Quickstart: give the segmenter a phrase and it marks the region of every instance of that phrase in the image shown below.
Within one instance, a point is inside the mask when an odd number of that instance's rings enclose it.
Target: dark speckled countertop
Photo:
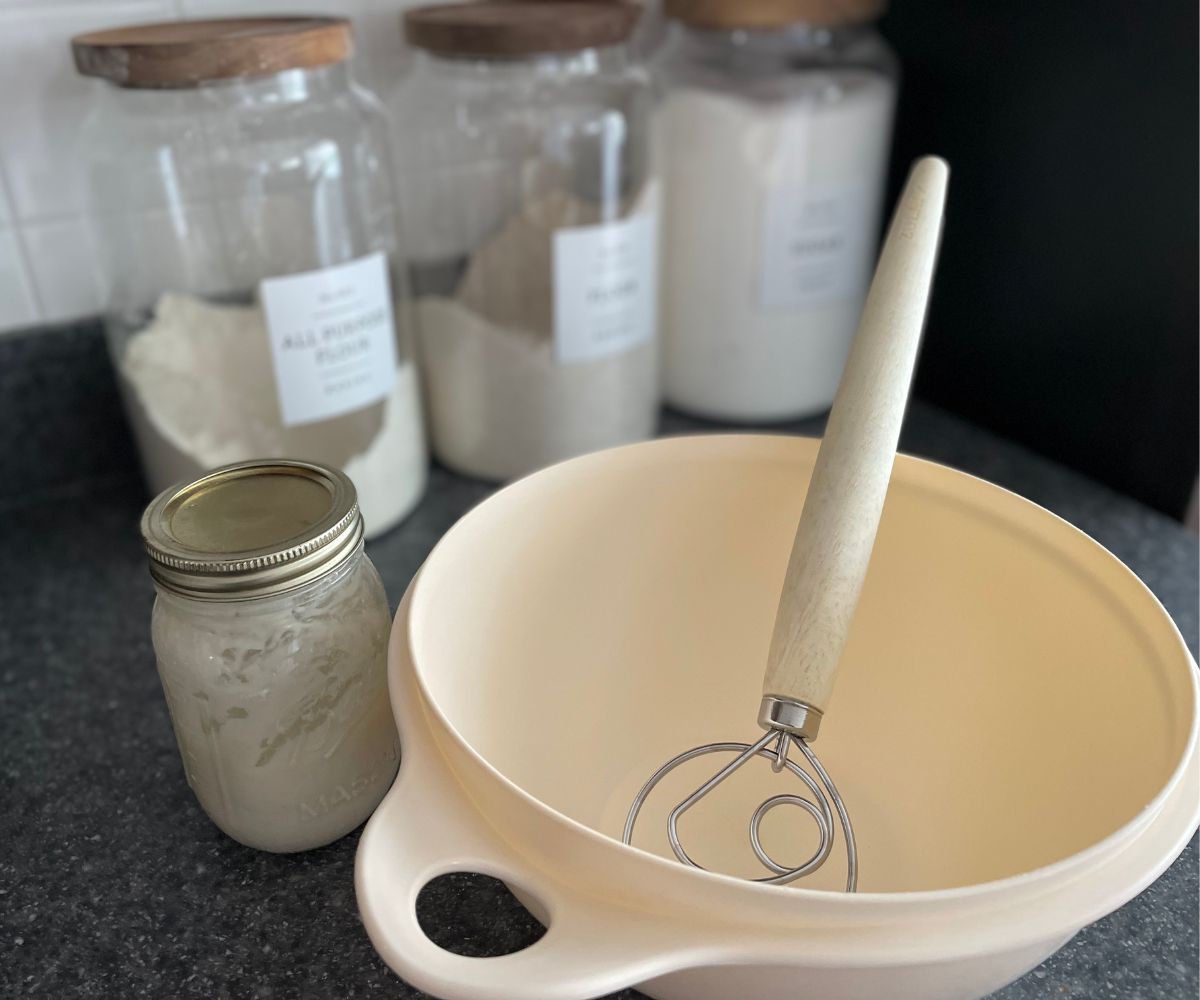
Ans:
[[[0,978],[0,997],[149,998],[419,997],[377,959],[358,921],[352,879],[357,832],[326,848],[298,856],[275,856],[247,850],[223,836],[205,817],[186,787],[156,673],[147,629],[153,593],[139,545],[137,520],[145,500],[98,332],[87,324],[48,333],[0,337]],[[974,473],[1033,499],[1090,533],[1135,570],[1171,612],[1195,655],[1198,607],[1198,546],[1179,524],[919,401],[911,408],[902,448]],[[1160,880],[1123,909],[1085,930],[1047,963],[994,996],[1000,1000],[1193,1000],[1198,995],[1196,839]],[[494,954],[529,942],[537,926],[504,890],[465,875],[437,882],[422,898],[422,918],[437,941],[472,954]],[[460,515],[490,492],[489,487],[435,468],[425,501],[403,525],[368,547],[394,603],[435,541]],[[665,433],[693,432],[713,428],[668,414]],[[819,420],[774,429],[817,434]]]

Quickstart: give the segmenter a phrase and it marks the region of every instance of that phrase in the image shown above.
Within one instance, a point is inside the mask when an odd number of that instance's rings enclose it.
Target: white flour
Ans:
[[[493,325],[454,299],[429,296],[417,301],[422,361],[425,370],[431,428],[436,452],[450,466],[490,479],[503,480],[585,452],[644,438],[652,434],[656,417],[657,375],[654,342],[587,363],[562,365],[555,358],[552,339],[523,329]]]
[[[428,472],[428,457],[421,424],[418,378],[415,365],[407,362],[398,366],[395,386],[389,398],[385,400],[382,427],[370,444],[344,464],[343,470],[354,482],[363,516],[366,537],[374,537],[393,525],[411,511],[423,494]]]
[[[368,536],[378,535],[404,516],[420,497],[426,476],[426,453],[421,433],[419,392],[413,364],[400,364],[392,394],[380,403],[327,421],[290,427],[282,424],[264,316],[259,306],[215,305],[191,296],[168,293],[159,298],[152,323],[129,336],[120,365],[128,411],[138,441],[148,482],[155,493],[219,465],[260,457],[292,457],[328,463],[344,469],[356,484]]]
[[[656,119],[665,161],[663,288],[664,391],[668,401],[692,412],[733,419],[779,419],[818,411],[830,405],[860,312],[874,252],[894,93],[891,81],[870,72],[843,72],[814,79],[810,95],[735,95],[686,86],[667,95]]]
[[[659,396],[655,323],[652,316],[646,339],[583,360],[564,362],[559,355],[563,345],[556,342],[555,283],[564,277],[556,272],[555,233],[599,224],[596,204],[554,193],[525,205],[473,254],[453,297],[429,295],[417,299],[416,324],[434,449],[440,459],[460,471],[494,480],[507,480],[575,455],[645,438],[654,432]],[[650,182],[625,218],[656,215],[657,184]],[[654,274],[644,276],[653,309]]]

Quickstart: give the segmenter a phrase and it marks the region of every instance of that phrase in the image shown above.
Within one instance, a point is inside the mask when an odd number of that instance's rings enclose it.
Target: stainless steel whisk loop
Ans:
[[[847,857],[846,892],[856,891],[858,869],[857,854],[852,826],[842,799],[830,777],[804,738],[785,730],[772,727],[755,743],[721,742],[702,745],[683,752],[661,766],[648,780],[634,799],[627,817],[622,838],[624,843],[631,844],[635,824],[643,805],[655,788],[667,774],[688,761],[713,753],[737,753],[736,757],[673,808],[668,817],[668,839],[675,855],[682,863],[704,870],[686,851],[679,836],[678,823],[681,816],[753,758],[759,756],[769,759],[774,772],[786,770],[804,782],[811,794],[811,799],[795,794],[777,794],[763,801],[752,814],[749,825],[750,844],[760,863],[774,874],[751,880],[774,885],[787,884],[819,869],[831,854],[835,839],[833,812],[836,811],[843,834]],[[818,846],[810,858],[794,868],[783,865],[769,855],[761,843],[761,824],[770,810],[782,805],[795,805],[806,811],[816,824],[819,837]],[[792,745],[797,746],[821,783],[788,756]]]

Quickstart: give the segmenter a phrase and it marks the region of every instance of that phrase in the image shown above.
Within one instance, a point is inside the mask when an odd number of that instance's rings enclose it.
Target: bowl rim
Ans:
[[[936,902],[977,903],[1002,893],[1027,889],[1067,874],[1106,855],[1137,834],[1162,810],[1166,801],[1179,785],[1200,739],[1200,686],[1198,669],[1175,622],[1150,589],[1127,565],[1092,537],[1058,515],[1008,489],[942,463],[900,452],[893,474],[931,476],[939,488],[979,490],[993,502],[1031,511],[1106,558],[1146,597],[1165,622],[1188,670],[1191,724],[1185,745],[1167,781],[1136,815],[1107,836],[1080,851],[1046,865],[998,879],[947,888],[888,892],[815,889],[796,884],[782,887],[755,882],[716,871],[691,868],[647,850],[623,842],[569,816],[536,797],[491,764],[451,722],[429,690],[415,653],[413,631],[427,568],[462,525],[500,497],[508,498],[553,476],[576,470],[613,453],[633,454],[683,446],[710,447],[713,441],[773,448],[806,448],[814,453],[821,439],[806,436],[733,432],[660,438],[602,450],[557,463],[503,486],[467,512],[440,537],[411,582],[405,633],[412,673],[427,715],[438,724],[428,726],[435,743],[444,736],[520,804],[602,848],[622,851],[665,872],[685,873],[689,878],[709,880],[714,889],[743,894],[746,899],[778,899],[781,892],[834,907],[874,905],[889,910],[903,910]],[[446,764],[457,775],[455,763],[447,757]],[[932,489],[926,482],[914,485]]]

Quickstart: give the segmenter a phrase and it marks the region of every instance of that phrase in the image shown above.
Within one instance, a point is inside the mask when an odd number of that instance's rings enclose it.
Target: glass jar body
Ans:
[[[152,619],[152,634],[159,672],[188,782],[206,813],[227,834],[247,846],[279,853],[306,850],[334,841],[364,822],[385,794],[398,768],[399,746],[387,692],[386,664],[390,617],[386,596],[376,569],[360,548],[345,563],[301,588],[285,594],[242,601],[198,601],[159,588]]]
[[[409,304],[399,250],[386,115],[376,101],[353,84],[344,64],[175,89],[141,90],[102,84],[82,139],[88,160],[93,230],[105,281],[109,344],[149,484],[154,492],[219,465],[269,454],[320,461],[346,470],[357,483],[369,534],[377,534],[408,512],[422,492],[426,474],[421,409],[409,342]]]
[[[394,95],[400,187],[411,238],[408,245],[416,302],[417,330],[434,450],[446,464],[472,475],[503,481],[573,455],[650,436],[656,424],[658,401],[657,369],[658,187],[650,133],[651,94],[647,75],[616,47],[549,57],[496,60],[439,58],[424,53]]]
[[[707,417],[751,421],[787,419],[819,412],[831,404],[863,303],[874,260],[890,142],[897,70],[891,51],[871,27],[823,29],[800,25],[773,31],[708,31],[675,24],[660,58],[662,93],[656,116],[665,179],[663,307],[664,393],[669,404]]]

